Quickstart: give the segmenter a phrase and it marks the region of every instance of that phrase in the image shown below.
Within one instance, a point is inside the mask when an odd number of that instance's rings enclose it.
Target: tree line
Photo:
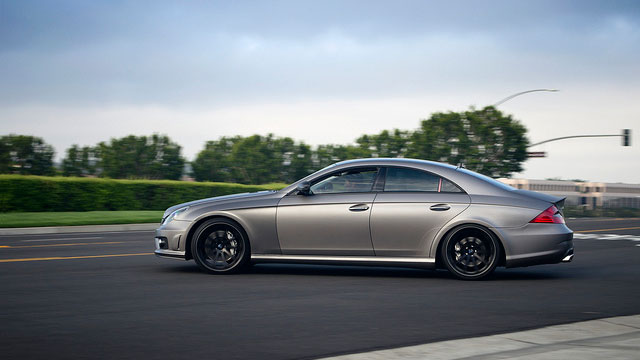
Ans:
[[[464,163],[466,168],[494,177],[505,177],[522,170],[522,164],[526,159],[527,140],[525,127],[516,120],[491,107],[460,112],[436,113],[421,122],[419,127],[413,131],[394,129],[370,135],[362,135],[351,145],[321,145],[314,147],[287,137],[277,137],[272,134],[266,135],[223,137],[208,142],[191,163],[191,175],[198,181],[234,182],[244,184],[259,184],[273,182],[292,182],[314,171],[338,161],[356,158],[379,157],[406,157],[438,161],[453,164]],[[71,145],[58,169],[53,165],[54,149],[40,138],[22,135],[8,135],[0,137],[0,173],[11,173],[41,175],[92,176],[113,178],[158,179],[178,179],[183,175],[186,161],[181,152],[181,146],[172,141],[168,136],[155,134],[150,136],[127,136],[100,143],[94,146]]]

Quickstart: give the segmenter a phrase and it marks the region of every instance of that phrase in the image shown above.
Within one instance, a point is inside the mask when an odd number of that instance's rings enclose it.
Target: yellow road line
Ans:
[[[68,238],[46,238],[36,239],[20,240],[23,242],[36,242],[55,241],[59,241],[80,240],[102,239],[104,237],[72,237]]]
[[[125,243],[123,242],[95,242],[91,243],[77,243],[57,244],[35,245],[29,245],[7,246],[0,246],[0,248],[24,248],[45,247],[53,247],[68,246],[89,245],[99,245],[112,244],[116,244]]]
[[[98,258],[119,257],[132,256],[149,255],[153,255],[153,253],[134,253],[130,254],[122,254],[100,255],[84,256],[62,257],[53,257],[33,258],[11,259],[0,259],[0,263],[16,262],[37,261],[59,260],[80,259]]]
[[[574,231],[577,233],[599,232],[608,231],[627,230],[640,229],[640,227],[629,227],[625,228],[618,228],[604,229],[586,230],[578,231]]]

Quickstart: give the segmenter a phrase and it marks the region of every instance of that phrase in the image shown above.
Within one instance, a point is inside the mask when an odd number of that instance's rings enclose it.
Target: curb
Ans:
[[[68,233],[82,233],[103,232],[126,231],[149,231],[154,230],[161,225],[158,223],[147,223],[143,224],[127,224],[105,225],[93,225],[71,226],[49,227],[37,227],[15,228],[0,228],[0,236],[11,235],[47,234]]]
[[[445,341],[413,346],[359,353],[324,358],[320,360],[376,360],[437,359],[442,360],[467,359],[482,360],[522,358],[533,359],[573,359],[577,360],[594,359],[637,359],[640,348],[640,315],[634,315],[600,319],[547,327],[531,330],[479,337]]]

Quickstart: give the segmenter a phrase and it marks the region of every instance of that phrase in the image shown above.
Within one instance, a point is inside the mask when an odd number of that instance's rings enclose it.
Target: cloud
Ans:
[[[78,1],[17,1],[0,3],[0,124],[5,132],[34,133],[55,144],[60,156],[71,143],[95,144],[110,137],[131,134],[167,133],[184,146],[186,154],[191,158],[204,142],[225,135],[272,132],[313,143],[353,141],[359,135],[395,127],[406,129],[417,127],[418,120],[436,111],[463,110],[469,105],[491,104],[509,94],[533,88],[561,88],[561,94],[531,94],[505,104],[504,109],[524,121],[535,139],[554,133],[569,134],[576,131],[616,131],[638,118],[634,97],[640,90],[640,4],[636,1],[459,1],[437,2],[413,1],[246,1],[240,2]],[[544,177],[545,167],[531,165],[533,177]],[[620,149],[611,146],[604,155],[614,158]],[[640,171],[624,175],[640,180]]]
[[[291,98],[396,96],[418,91],[448,90],[479,83],[503,86],[514,78],[523,83],[543,77],[571,81],[587,74],[596,77],[606,64],[616,65],[603,77],[626,77],[639,58],[638,13],[635,3],[617,2],[615,7],[596,2],[557,2],[527,3],[506,1],[480,2],[456,1],[444,4],[411,1],[396,5],[385,2],[330,2],[321,6],[314,2],[243,2],[238,4],[200,3],[90,2],[72,1],[59,3],[9,2],[1,25],[0,74],[4,80],[0,88],[0,103],[88,104],[93,103],[217,105],[230,102],[257,101]]]

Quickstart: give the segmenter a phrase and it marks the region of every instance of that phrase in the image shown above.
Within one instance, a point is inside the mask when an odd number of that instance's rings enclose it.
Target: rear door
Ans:
[[[388,167],[384,180],[384,191],[378,193],[373,206],[370,222],[372,241],[376,256],[428,256],[430,247],[437,232],[449,221],[466,209],[470,203],[470,198],[464,191],[448,180],[431,173],[411,168],[397,167]]]

